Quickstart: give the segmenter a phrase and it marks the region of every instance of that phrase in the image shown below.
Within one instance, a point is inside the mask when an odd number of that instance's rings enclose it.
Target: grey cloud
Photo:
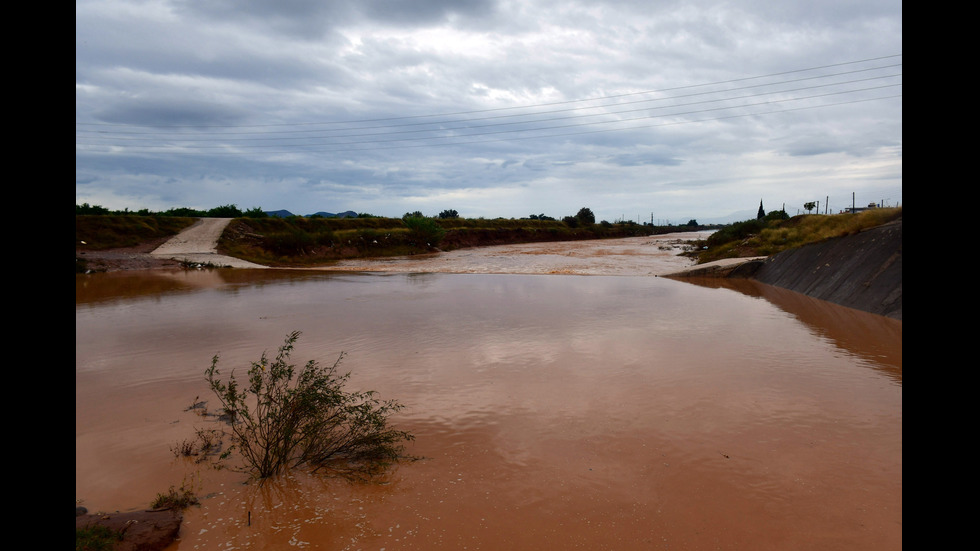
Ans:
[[[391,0],[174,0],[174,4],[182,13],[199,15],[214,21],[236,21],[305,39],[315,39],[333,34],[338,27],[369,23],[382,23],[394,26],[420,26],[441,24],[452,18],[462,18],[467,21],[478,21],[493,16],[496,4],[496,0],[421,0],[413,1]]]
[[[198,126],[239,124],[248,117],[241,109],[216,103],[182,98],[154,98],[152,99],[134,99],[120,101],[94,113],[95,117],[99,120],[112,123],[123,123],[142,126],[168,126],[181,125]]]
[[[364,0],[358,3],[358,9],[366,16],[373,20],[400,24],[433,24],[440,23],[453,16],[463,17],[469,19],[478,19],[490,16],[494,13],[497,2],[493,0],[423,0],[406,2],[398,0]]]
[[[393,118],[479,111],[489,116],[513,112],[495,110],[522,106],[521,111],[546,111],[542,105],[647,90],[665,90],[901,52],[901,7],[892,2],[823,2],[590,0],[453,1],[449,0],[147,0],[137,12],[131,3],[80,0],[76,5],[76,191],[80,197],[114,196],[111,190],[141,185],[140,196],[185,205],[218,197],[221,203],[260,202],[263,207],[302,211],[309,200],[323,201],[322,210],[332,210],[330,196],[344,197],[342,209],[365,210],[358,203],[392,209],[378,214],[398,216],[411,209],[403,197],[416,201],[453,190],[463,205],[468,189],[507,188],[500,201],[484,194],[468,200],[492,216],[561,211],[538,200],[599,207],[599,192],[582,181],[609,181],[600,198],[615,215],[653,201],[659,216],[670,216],[650,179],[699,194],[672,194],[678,209],[700,218],[707,203],[736,204],[733,196],[778,178],[781,185],[765,197],[807,192],[811,182],[832,178],[850,187],[877,179],[901,192],[901,103],[868,103],[852,109],[822,108],[803,113],[724,118],[695,106],[691,115],[618,124],[573,126],[578,118],[554,122],[567,127],[518,133],[519,125],[458,129],[454,139],[417,140]],[[133,148],[121,132],[112,147],[91,147],[84,137],[92,120],[133,125],[241,125],[242,135],[274,123],[276,148],[251,147],[245,139],[237,142],[244,154],[217,154],[209,147],[190,148],[181,155],[150,148]],[[479,119],[483,115],[424,118],[474,120],[446,126],[465,127],[518,119]],[[333,128],[356,128],[351,120],[376,120],[381,129],[332,132]],[[821,165],[838,158],[838,151],[858,160],[845,166]],[[460,37],[460,44],[438,43],[434,36]],[[308,137],[308,142],[279,139],[285,134]],[[213,141],[238,139],[212,130]],[[207,180],[209,196],[194,196]],[[109,208],[148,206],[122,203]]]
[[[198,16],[223,24],[238,22],[252,27],[269,29],[277,33],[289,35],[310,40],[324,37],[333,33],[336,26],[350,21],[356,14],[353,1],[340,0],[172,0],[180,13],[191,17]]]
[[[607,158],[607,162],[620,166],[628,167],[658,165],[663,166],[675,166],[680,165],[682,161],[672,156],[664,154],[646,153],[631,153],[618,155]]]

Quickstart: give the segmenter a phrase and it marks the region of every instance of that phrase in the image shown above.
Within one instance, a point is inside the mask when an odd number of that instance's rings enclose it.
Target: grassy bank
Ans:
[[[901,218],[902,207],[873,209],[853,214],[821,215],[801,215],[786,219],[750,220],[729,225],[710,235],[707,239],[697,243],[697,252],[691,254],[696,256],[699,264],[727,258],[736,258],[773,255],[781,251],[832,238],[851,234]]]
[[[630,237],[703,230],[701,226],[656,226],[629,222],[571,223],[567,221],[534,219],[485,219],[409,217],[405,218],[366,217],[350,218],[288,217],[242,218],[233,219],[219,241],[219,251],[223,254],[269,266],[307,266],[326,265],[342,259],[413,255],[463,248],[506,244]],[[854,233],[902,217],[902,208],[879,208],[855,214],[782,216],[770,216],[762,220],[749,220],[725,226],[698,243],[694,252],[688,253],[702,263],[720,259],[771,255],[784,250],[833,237]],[[140,245],[169,238],[194,223],[194,217],[119,215],[76,215],[76,250],[96,251]]]
[[[152,241],[171,237],[193,224],[197,218],[187,217],[160,217],[125,215],[75,215],[75,249],[97,251],[118,248],[133,247]]]

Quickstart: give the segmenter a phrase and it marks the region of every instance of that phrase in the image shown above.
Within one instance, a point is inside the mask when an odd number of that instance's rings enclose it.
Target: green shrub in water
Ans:
[[[404,453],[404,443],[415,438],[409,433],[388,427],[389,417],[404,406],[396,402],[376,399],[374,391],[348,392],[343,389],[351,374],[338,374],[338,368],[345,355],[341,353],[333,365],[323,366],[312,360],[300,369],[290,363],[290,355],[301,332],[295,331],[288,335],[271,362],[264,353],[260,360],[251,364],[246,381],[240,385],[233,373],[224,381],[217,368],[219,359],[216,354],[205,373],[211,389],[220,401],[231,423],[232,445],[241,455],[247,469],[260,480],[302,465],[317,473],[335,474],[351,478],[367,478],[381,473],[398,460],[408,458]]]

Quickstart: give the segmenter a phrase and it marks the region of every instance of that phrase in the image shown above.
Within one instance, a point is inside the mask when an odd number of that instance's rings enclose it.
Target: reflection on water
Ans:
[[[897,382],[901,384],[902,366],[902,322],[834,304],[781,288],[746,279],[699,278],[686,281],[706,287],[731,289],[747,295],[763,298],[808,326],[816,333],[834,341],[838,347],[868,359],[871,367],[881,369],[893,374]]]
[[[187,513],[177,549],[306,547],[320,549],[901,549],[902,511],[901,322],[861,313],[766,286],[692,284],[654,277],[443,274],[370,274],[282,271],[217,270],[209,272],[95,274],[76,279],[76,497],[92,510],[140,509],[171,485],[192,484],[205,499]],[[396,423],[418,437],[409,451],[426,459],[397,467],[382,484],[359,486],[295,474],[263,485],[242,485],[241,474],[211,471],[173,456],[169,448],[207,424],[185,408],[207,392],[202,373],[216,353],[225,369],[241,368],[276,347],[292,329],[302,331],[293,360],[331,361],[344,350],[353,388],[373,389],[406,405]]]

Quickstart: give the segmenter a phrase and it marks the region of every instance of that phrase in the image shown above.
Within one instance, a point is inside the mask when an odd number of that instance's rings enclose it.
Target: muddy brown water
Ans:
[[[233,270],[91,274],[76,278],[76,500],[93,511],[138,511],[171,486],[194,488],[202,503],[187,510],[176,549],[603,549],[886,550],[902,548],[902,323],[750,282],[678,281],[647,275],[591,275]],[[243,371],[265,351],[272,352],[292,330],[302,331],[293,360],[331,362],[343,351],[352,389],[373,389],[406,405],[393,422],[417,436],[407,451],[425,459],[396,467],[378,484],[360,485],[296,473],[258,485],[231,471],[217,471],[173,455],[170,448],[211,423],[185,408],[208,397],[203,373],[216,353],[223,369]]]

